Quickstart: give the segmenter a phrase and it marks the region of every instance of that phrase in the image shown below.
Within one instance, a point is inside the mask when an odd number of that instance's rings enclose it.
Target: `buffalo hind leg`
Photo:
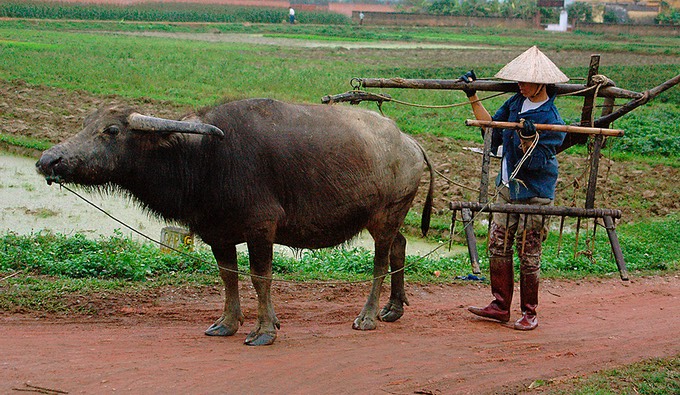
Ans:
[[[375,240],[375,253],[374,258],[373,281],[371,290],[367,301],[359,315],[353,322],[353,329],[360,330],[373,330],[377,328],[379,301],[381,289],[384,278],[388,271],[389,263],[389,256],[392,242],[392,238],[387,239]]]
[[[258,313],[257,324],[254,330],[249,333],[245,340],[245,344],[253,346],[270,345],[275,341],[280,324],[275,314],[271,297],[273,243],[268,241],[249,241],[248,245],[252,282],[257,294],[258,300]]]
[[[397,234],[390,250],[390,269],[392,273],[391,278],[391,292],[389,302],[381,309],[379,316],[379,320],[387,322],[393,322],[397,320],[403,315],[404,311],[403,304],[409,305],[405,292],[404,285],[404,268],[406,252],[406,238],[400,233]]]
[[[218,320],[205,331],[205,334],[211,336],[230,336],[235,334],[244,321],[244,317],[241,311],[240,305],[238,285],[237,260],[236,245],[231,245],[225,248],[212,248],[213,254],[215,256],[219,269],[220,276],[223,282],[225,291],[225,300],[223,314]]]

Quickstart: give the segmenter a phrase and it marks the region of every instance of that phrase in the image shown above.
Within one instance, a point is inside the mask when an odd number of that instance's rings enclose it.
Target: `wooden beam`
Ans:
[[[644,92],[640,97],[630,101],[621,107],[616,111],[595,120],[594,125],[599,126],[611,123],[640,106],[645,104],[666,90],[667,90],[680,83],[680,74],[676,76],[658,86]]]
[[[414,89],[453,90],[473,89],[479,91],[512,92],[518,92],[519,90],[516,82],[504,81],[478,80],[468,83],[457,80],[421,79],[387,78],[356,78],[362,88],[391,88]],[[637,99],[642,97],[642,93],[635,92],[622,89],[612,86],[599,88],[598,97],[605,97]],[[585,85],[575,84],[555,84],[556,94],[565,95],[585,96],[588,92],[580,92],[589,87]]]
[[[542,130],[595,135],[603,135],[607,136],[620,137],[624,135],[624,131],[619,129],[612,129],[566,125],[540,124],[535,124],[537,130]],[[468,126],[488,127],[499,128],[521,129],[523,127],[522,123],[511,122],[489,121],[475,120],[469,119],[464,122]]]
[[[589,209],[574,207],[552,206],[527,205],[521,204],[486,204],[475,202],[467,202],[455,201],[450,203],[450,209],[455,210],[469,209],[473,212],[497,212],[502,213],[538,215],[563,216],[589,218],[603,218],[606,216],[613,218],[621,218],[622,214],[620,210],[610,209]]]

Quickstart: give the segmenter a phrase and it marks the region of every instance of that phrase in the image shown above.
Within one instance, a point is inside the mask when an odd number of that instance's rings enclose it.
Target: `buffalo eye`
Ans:
[[[120,132],[120,128],[116,125],[109,125],[111,126],[107,126],[103,131],[103,133],[110,135],[116,135]]]

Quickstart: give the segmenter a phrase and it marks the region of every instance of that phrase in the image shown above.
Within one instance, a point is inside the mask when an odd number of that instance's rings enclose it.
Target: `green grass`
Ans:
[[[559,235],[559,218],[552,218],[553,229],[543,244],[543,251],[541,269],[542,276],[560,278],[605,277],[618,275],[617,267],[613,257],[607,233],[603,226],[599,224],[593,238],[593,220],[582,220],[577,241],[576,234],[576,220],[570,217],[565,220],[564,230],[561,239]],[[628,271],[637,275],[649,274],[651,275],[677,271],[680,267],[680,243],[680,215],[676,213],[663,218],[641,223],[617,225],[616,231],[622,250]],[[486,228],[479,225],[475,230],[475,235],[481,240],[478,244],[482,271],[488,271],[488,261],[486,251]],[[457,239],[463,241],[461,224],[459,220],[455,232]],[[519,263],[516,259],[515,265],[519,268]]]
[[[5,144],[18,147],[30,149],[41,150],[45,150],[52,146],[51,143],[34,139],[21,136],[0,133],[0,145]]]
[[[117,295],[145,292],[164,286],[199,287],[219,284],[216,265],[209,249],[200,246],[193,252],[161,253],[157,246],[132,240],[119,234],[94,241],[78,234],[71,236],[47,233],[20,235],[9,233],[0,238],[0,310],[6,311],[89,312],[87,302],[74,306],[64,299],[64,295],[96,295],[100,297],[109,293]],[[661,220],[618,227],[618,233],[631,277],[676,273],[680,268],[680,246],[677,242],[680,238],[680,220],[677,214]],[[275,278],[292,281],[370,281],[372,276],[372,252],[361,248],[338,247],[330,249],[297,251],[294,256],[275,253],[273,268]],[[564,234],[562,254],[557,254],[558,235],[553,232],[545,243],[542,267],[542,277],[554,278],[617,277],[616,267],[603,231],[599,231],[594,254],[582,254],[586,247],[584,240],[592,233],[582,232],[578,256],[573,258],[574,233]],[[471,272],[467,253],[449,257],[407,256],[405,273],[408,282],[448,283]],[[239,253],[238,265],[245,281],[249,269],[247,253]],[[483,276],[488,276],[488,262],[482,240],[479,247]]]
[[[198,274],[217,274],[214,259],[206,247],[191,252],[164,254],[154,245],[135,241],[118,234],[97,240],[88,239],[81,235],[69,236],[47,233],[20,235],[10,233],[0,237],[0,273],[24,271],[34,274],[73,278],[120,279],[138,281],[173,273]],[[617,227],[617,231],[630,273],[656,274],[677,270],[679,266],[680,246],[676,241],[680,239],[680,218],[676,213],[660,220]],[[362,248],[337,247],[329,249],[300,251],[293,257],[277,253],[274,262],[274,273],[282,278],[307,280],[348,279],[370,278],[372,271],[372,253]],[[551,233],[544,245],[542,272],[547,277],[608,276],[616,272],[605,230],[599,229],[593,244],[587,244],[586,240],[592,237],[592,223],[588,233],[584,222],[577,251],[594,250],[593,254],[578,254],[574,259],[575,231],[565,231],[562,240],[562,252],[558,254],[559,238],[555,231]],[[467,254],[440,258],[408,256],[406,274],[414,281],[434,280],[433,275],[435,270],[441,271],[441,279],[449,279],[469,273]],[[247,254],[240,253],[239,268],[248,273]],[[486,264],[484,243],[480,244],[483,268]]]
[[[680,124],[677,120],[678,102],[672,103],[661,100],[653,106],[643,107],[636,110],[617,123],[617,127],[627,131],[623,138],[612,139],[612,150],[616,152],[634,152],[643,156],[652,156],[675,157],[680,156]]]
[[[8,80],[19,78],[33,84],[42,84],[68,89],[82,89],[101,95],[115,94],[125,97],[145,97],[196,106],[211,104],[225,97],[230,98],[273,96],[286,100],[320,102],[321,92],[312,93],[310,87],[326,86],[333,91],[339,91],[345,79],[337,79],[339,67],[331,58],[310,64],[302,49],[282,50],[273,46],[255,46],[247,44],[214,43],[153,38],[53,32],[0,30],[0,37],[38,44],[51,43],[52,50],[13,47],[5,48],[0,66],[0,78]]]
[[[677,242],[680,238],[680,217],[676,214],[659,221],[617,226],[617,233],[628,269],[632,272],[653,274],[677,270],[680,266],[680,247]],[[548,276],[560,277],[598,275],[613,275],[616,269],[605,229],[599,226],[594,240],[592,223],[586,228],[586,224],[582,221],[582,229],[579,236],[579,243],[576,245],[576,234],[573,230],[564,234],[561,246],[562,250],[558,255],[559,236],[553,233],[544,245],[544,256],[552,258],[544,259],[541,270]],[[576,258],[573,257],[576,250]]]
[[[680,393],[680,355],[665,359],[657,358],[636,363],[618,368],[601,371],[586,377],[571,380],[555,385],[554,389],[552,383],[538,383],[542,394],[555,395],[603,395],[626,394],[657,395],[676,394]]]
[[[282,10],[262,9],[190,4],[164,4],[163,11],[154,10],[154,14],[147,13],[149,9],[157,8],[154,3],[120,6],[101,6],[85,7],[65,6],[64,9],[76,9],[79,15],[71,18],[66,15],[30,15],[31,10],[6,10],[15,7],[12,2],[0,6],[0,16],[10,16],[16,18],[51,18],[55,20],[8,21],[4,23],[11,26],[28,25],[35,29],[98,30],[137,31],[142,30],[185,32],[264,33],[285,34],[295,38],[306,39],[317,37],[353,40],[357,39],[369,41],[400,41],[467,44],[468,45],[481,44],[508,47],[522,47],[534,45],[553,50],[584,50],[594,52],[618,52],[677,55],[680,51],[677,46],[678,37],[655,37],[613,33],[576,32],[569,34],[556,34],[538,29],[522,29],[469,27],[365,26],[359,28],[350,24],[349,19],[341,15],[329,13],[301,13],[298,19],[302,24],[292,26],[280,23]],[[101,17],[94,20],[100,9],[121,9],[122,14],[111,14],[108,22]],[[189,17],[186,21],[197,22],[190,25],[172,24],[167,22],[183,22],[178,18],[183,12]],[[62,8],[56,3],[51,3],[52,8]],[[62,20],[64,19],[83,19],[82,21]],[[132,15],[128,19],[123,15]]]

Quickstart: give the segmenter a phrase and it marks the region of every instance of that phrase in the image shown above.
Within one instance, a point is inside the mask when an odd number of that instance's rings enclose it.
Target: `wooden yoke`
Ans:
[[[607,137],[619,137],[623,135],[624,130],[608,129],[611,123],[636,108],[647,103],[662,92],[680,83],[680,74],[653,88],[641,93],[618,88],[611,80],[598,74],[600,55],[591,55],[586,84],[554,84],[555,94],[562,96],[583,96],[584,101],[579,125],[554,125],[536,124],[537,130],[552,130],[568,133],[558,153],[576,144],[582,144],[589,140],[589,135],[593,135],[590,159],[590,171],[584,209],[569,207],[540,208],[538,214],[561,216],[560,241],[565,217],[577,217],[576,242],[577,246],[581,218],[595,218],[597,227],[597,218],[602,218],[622,280],[628,280],[628,274],[615,230],[615,219],[621,215],[618,210],[595,209],[594,205],[600,153]],[[520,91],[516,82],[479,79],[471,82],[464,82],[460,80],[385,78],[352,78],[352,91],[337,95],[324,97],[321,102],[329,104],[344,102],[355,104],[367,100],[381,102],[393,101],[390,95],[365,92],[361,88],[391,88],[445,90],[470,90],[514,93]],[[508,208],[512,205],[487,204],[488,198],[491,133],[485,133],[479,196],[478,202],[450,202],[453,211],[451,228],[453,233],[457,211],[461,211],[473,273],[479,273],[479,263],[473,226],[475,212],[489,212],[518,213],[512,210],[520,209],[520,214],[532,214],[534,209],[523,207]],[[482,127],[489,132],[492,128],[521,128],[521,123],[467,120],[465,125]],[[597,98],[603,98],[602,111],[600,119],[593,116]],[[614,111],[615,99],[626,99],[630,101]]]
[[[473,229],[474,214],[480,212],[531,215],[554,215],[562,217],[560,229],[560,246],[564,221],[564,217],[577,217],[576,244],[578,244],[578,234],[582,218],[602,218],[609,237],[611,248],[622,280],[628,280],[628,273],[615,230],[615,219],[621,217],[620,210],[594,209],[594,203],[600,152],[605,137],[622,137],[625,131],[618,129],[608,129],[609,123],[601,123],[593,127],[593,111],[597,94],[595,89],[584,89],[584,101],[580,126],[567,125],[535,124],[537,130],[565,132],[569,134],[565,140],[567,146],[586,141],[589,135],[595,136],[591,158],[591,172],[588,185],[585,208],[567,207],[553,207],[507,204],[487,204],[489,162],[487,158],[490,148],[490,133],[485,133],[484,156],[482,164],[482,176],[480,182],[480,190],[485,194],[480,196],[479,202],[451,202],[452,216],[452,229],[455,221],[457,211],[461,212],[473,273],[479,273],[479,261]],[[473,120],[464,121],[467,126],[481,127],[490,132],[492,128],[515,129],[523,129],[523,123]],[[599,65],[599,55],[593,55],[591,59],[588,78],[588,85],[594,85],[593,78],[597,73]],[[603,117],[611,113],[617,95],[613,94],[605,98]],[[606,88],[612,88],[612,83],[609,83]]]
[[[551,207],[505,204],[488,204],[486,196],[480,196],[479,202],[451,202],[450,207],[453,211],[451,224],[455,224],[456,211],[461,211],[473,273],[479,273],[479,261],[473,229],[474,212],[480,212],[531,215],[556,215],[562,217],[560,229],[560,245],[561,241],[564,217],[577,217],[576,243],[578,243],[578,234],[582,218],[602,218],[609,237],[611,247],[622,280],[628,280],[628,273],[615,230],[615,219],[621,217],[620,210],[594,209],[594,200],[599,162],[600,150],[606,136],[618,137],[623,136],[624,131],[619,129],[611,129],[605,127],[592,127],[592,111],[594,107],[595,97],[595,90],[586,90],[591,94],[585,95],[581,123],[584,126],[540,124],[535,125],[537,130],[559,131],[569,133],[565,141],[585,141],[588,135],[594,135],[595,139],[591,161],[591,173],[588,185],[585,208],[565,207]],[[523,123],[473,120],[469,119],[464,122],[468,126],[475,126],[485,128],[488,132],[492,128],[523,129]],[[482,176],[480,184],[480,190],[486,192],[488,188],[488,166],[487,153],[490,149],[490,139],[485,138],[484,151],[484,159],[482,165]],[[599,64],[599,55],[592,55],[589,73],[589,84],[597,71]],[[605,101],[604,116],[610,113],[614,103],[614,97],[607,97]],[[485,137],[489,137],[492,133],[485,133]]]

